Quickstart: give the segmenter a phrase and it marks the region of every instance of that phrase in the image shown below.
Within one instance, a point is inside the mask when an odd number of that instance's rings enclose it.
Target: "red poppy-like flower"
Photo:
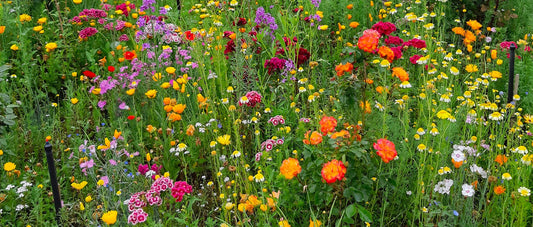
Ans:
[[[130,115],[126,118],[128,118],[128,120],[134,120],[135,118],[135,116],[134,115]]]
[[[337,180],[341,181],[344,177],[346,172],[346,168],[342,161],[337,160],[333,160],[329,162],[324,164],[321,173],[323,179],[329,184],[336,182]]]
[[[83,74],[85,76],[91,79],[97,76],[96,75],[96,74],[92,72],[87,70],[88,71],[84,71]]]
[[[383,162],[388,163],[392,160],[397,156],[397,151],[396,151],[394,143],[386,139],[382,138],[377,140],[377,143],[374,143],[373,147],[377,150],[377,154],[382,158]]]
[[[334,132],[337,125],[337,120],[333,117],[328,116],[324,116],[320,121],[319,123],[321,126],[321,132],[325,135],[330,132]]]
[[[125,51],[123,55],[126,60],[134,60],[132,59],[136,58],[136,54],[135,53],[130,51]]]
[[[109,72],[114,72],[115,71],[115,67],[113,66],[108,66],[107,68]]]
[[[186,31],[185,34],[187,40],[191,41],[195,39],[195,37],[194,33],[193,33],[190,31]]]

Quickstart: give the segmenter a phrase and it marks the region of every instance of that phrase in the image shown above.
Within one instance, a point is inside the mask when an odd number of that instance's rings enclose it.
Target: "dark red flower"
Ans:
[[[396,36],[389,36],[385,41],[386,45],[390,47],[393,46],[401,46],[404,42],[404,40]]]
[[[298,67],[302,64],[309,60],[310,56],[311,55],[309,51],[303,48],[299,48],[299,51],[297,53],[297,65]]]
[[[412,46],[419,49],[424,48],[426,48],[426,42],[423,40],[418,39],[414,38],[416,39],[412,39],[403,44],[405,46]]]
[[[113,66],[108,66],[107,68],[109,72],[114,72],[115,71],[115,67]]]
[[[233,22],[233,26],[237,25],[238,26],[243,26],[247,24],[247,20],[244,18],[238,18],[238,19],[237,23]]]
[[[387,22],[378,22],[372,26],[372,29],[377,31],[382,35],[388,35],[395,31],[396,31],[396,27],[393,23]]]
[[[96,74],[92,72],[87,70],[88,71],[84,71],[83,74],[85,76],[91,79],[95,77],[96,75]]]

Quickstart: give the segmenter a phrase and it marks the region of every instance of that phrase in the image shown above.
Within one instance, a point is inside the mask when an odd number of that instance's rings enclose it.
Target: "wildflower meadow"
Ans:
[[[533,56],[533,2],[526,0],[273,0],[0,0],[0,226],[279,226],[533,226],[533,132]]]

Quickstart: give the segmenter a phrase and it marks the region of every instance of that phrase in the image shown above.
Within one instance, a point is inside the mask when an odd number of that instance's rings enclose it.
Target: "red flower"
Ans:
[[[373,147],[377,150],[377,154],[382,158],[383,162],[388,163],[392,160],[397,156],[397,151],[396,151],[394,143],[386,139],[382,138],[377,140],[377,143],[374,143]]]
[[[115,67],[111,66],[107,66],[109,67],[107,68],[109,72],[114,72],[115,71]]]
[[[187,40],[191,41],[195,39],[195,35],[190,31],[186,31],[185,34]]]
[[[324,164],[321,173],[323,179],[329,184],[333,183],[338,180],[340,180],[339,181],[343,179],[346,172],[346,168],[342,162],[342,161],[337,160],[333,160],[329,162]]]
[[[96,75],[96,74],[92,72],[87,70],[88,71],[84,71],[83,74],[85,76],[91,79],[95,77]]]
[[[135,118],[135,116],[134,115],[130,115],[126,118],[128,118],[128,120],[134,120]]]
[[[135,53],[130,51],[125,51],[123,55],[126,60],[134,60],[132,59],[136,58],[136,54]]]

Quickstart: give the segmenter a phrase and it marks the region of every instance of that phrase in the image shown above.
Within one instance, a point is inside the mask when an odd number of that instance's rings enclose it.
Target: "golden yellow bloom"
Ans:
[[[47,18],[45,17],[41,18],[39,18],[37,22],[37,23],[42,25],[43,24],[47,22]]]
[[[88,183],[87,181],[83,181],[80,183],[72,183],[71,186],[75,189],[80,190],[84,188]]]
[[[15,169],[16,167],[16,165],[15,164],[11,162],[8,162],[4,164],[4,170],[8,172],[9,172]]]
[[[131,96],[132,95],[135,93],[135,89],[133,88],[128,90],[127,89],[126,93]]]
[[[148,91],[144,94],[149,98],[152,99],[156,97],[157,91],[153,89]]]
[[[76,98],[72,98],[71,101],[72,104],[76,104],[80,101]]]
[[[92,197],[89,195],[85,198],[85,202],[89,203],[90,202],[92,201]]]
[[[20,22],[24,22],[31,21],[31,19],[32,19],[30,15],[26,14],[24,14],[20,15],[20,19],[19,17]]]
[[[82,2],[82,0],[73,0],[73,3],[77,4],[81,4]]]
[[[115,223],[117,218],[117,211],[112,210],[107,212],[102,215],[101,220],[105,222],[106,224],[111,225]]]
[[[231,139],[231,136],[226,134],[226,135],[221,136],[217,137],[218,144],[219,143],[223,145],[229,145],[231,142],[230,137]]]
[[[9,48],[14,51],[20,50],[19,49],[19,47],[15,44],[14,44]]]
[[[165,70],[166,72],[170,74],[174,74],[176,70],[174,67],[167,67]]]
[[[52,42],[53,43],[49,43],[45,45],[46,52],[50,52],[54,50],[58,47],[56,43]]]

